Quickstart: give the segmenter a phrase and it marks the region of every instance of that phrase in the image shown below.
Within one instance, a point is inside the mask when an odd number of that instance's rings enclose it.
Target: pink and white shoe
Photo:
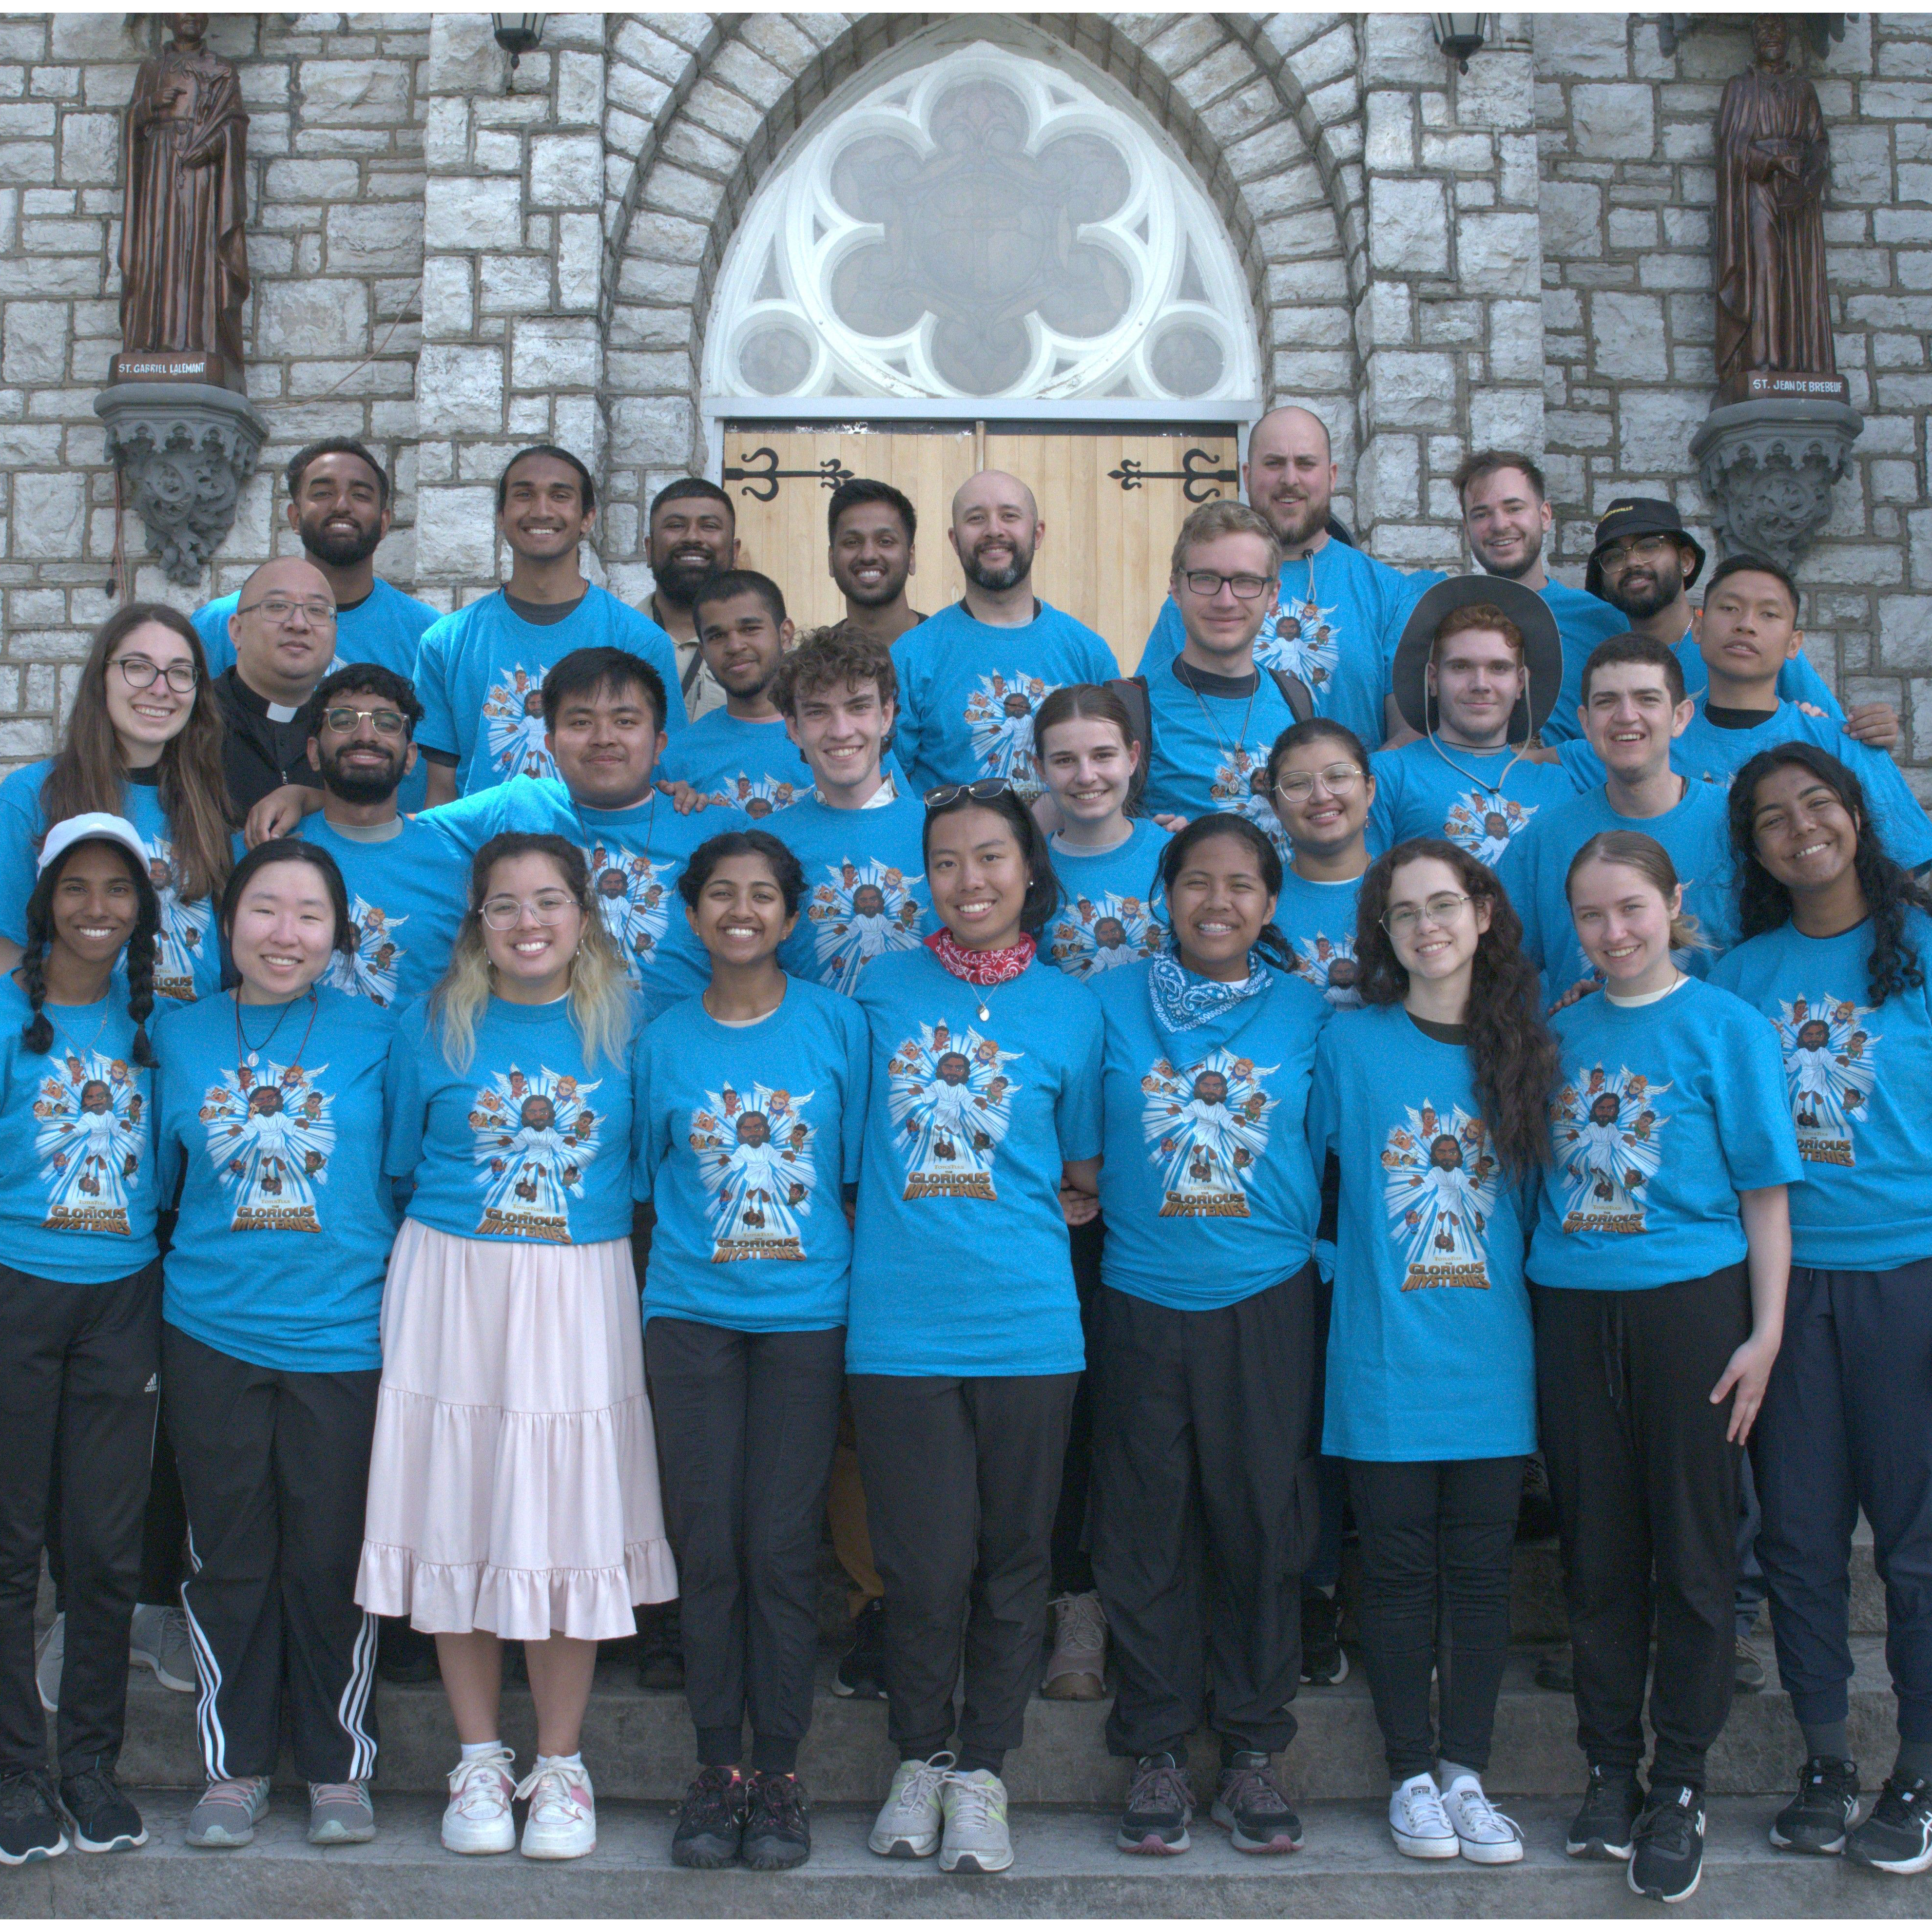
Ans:
[[[560,1861],[581,1857],[594,1850],[596,1842],[595,1802],[591,1780],[579,1760],[568,1765],[540,1760],[536,1768],[516,1789],[515,1797],[530,1800],[520,1849],[525,1858]]]
[[[458,1855],[477,1855],[506,1852],[515,1850],[516,1838],[512,1805],[517,1790],[509,1770],[514,1754],[506,1747],[489,1754],[461,1761],[447,1778],[450,1796],[440,1831],[444,1848]]]

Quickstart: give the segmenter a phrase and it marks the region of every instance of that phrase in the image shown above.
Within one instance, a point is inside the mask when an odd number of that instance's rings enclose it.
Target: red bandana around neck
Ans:
[[[1031,963],[1037,951],[1034,937],[1023,933],[1017,944],[1009,948],[974,951],[961,946],[947,929],[943,927],[923,940],[950,974],[974,986],[994,987],[1017,978]]]

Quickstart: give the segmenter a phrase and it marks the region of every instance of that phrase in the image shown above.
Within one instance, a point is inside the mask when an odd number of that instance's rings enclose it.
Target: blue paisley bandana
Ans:
[[[1154,1023],[1164,1034],[1172,1034],[1201,1025],[1266,990],[1268,969],[1258,950],[1248,955],[1248,977],[1239,981],[1226,982],[1202,977],[1187,971],[1172,952],[1163,952],[1154,958],[1147,983]]]

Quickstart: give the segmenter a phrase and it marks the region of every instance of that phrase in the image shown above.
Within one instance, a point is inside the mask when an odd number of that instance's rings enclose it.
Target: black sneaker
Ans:
[[[1592,1766],[1585,1801],[1570,1827],[1564,1850],[1570,1857],[1625,1861],[1631,1857],[1633,1827],[1644,1805],[1643,1793],[1634,1769]]]
[[[812,1850],[808,1798],[797,1775],[754,1772],[748,1783],[748,1797],[742,1839],[743,1862],[752,1870],[767,1871],[790,1869],[808,1861]]]
[[[1778,1814],[1769,1830],[1769,1840],[1774,1847],[1819,1856],[1834,1856],[1844,1851],[1847,1830],[1857,1812],[1858,1797],[1857,1766],[1851,1761],[1813,1756],[1802,1766],[1796,1798]]]
[[[138,1810],[120,1790],[111,1772],[98,1767],[60,1780],[59,1799],[76,1848],[87,1853],[106,1853],[138,1848],[147,1841],[148,1834]]]
[[[1736,1639],[1734,1660],[1734,1688],[1738,1692],[1754,1693],[1764,1690],[1768,1678],[1763,1662],[1748,1637],[1740,1636]]]
[[[1214,1822],[1231,1832],[1233,1848],[1251,1853],[1283,1853],[1299,1850],[1303,1842],[1301,1824],[1275,1780],[1266,1752],[1235,1752],[1228,1767],[1222,1771],[1211,1814]]]
[[[675,1602],[645,1607],[639,1618],[638,1682],[642,1689],[673,1691],[684,1688],[685,1676],[679,1604]]]
[[[884,1700],[886,1695],[884,1683],[885,1608],[884,1598],[874,1598],[866,1604],[855,1619],[852,1643],[836,1666],[832,1684],[834,1694],[843,1697]]]
[[[1666,1903],[1678,1903],[1695,1893],[1701,1876],[1705,1819],[1703,1793],[1682,1784],[1654,1786],[1632,1830],[1633,1853],[1626,1874],[1632,1892]]]
[[[1300,1682],[1311,1684],[1336,1684],[1346,1681],[1350,1665],[1339,1640],[1339,1607],[1335,1597],[1316,1590],[1304,1590],[1300,1600]]]
[[[1184,1853],[1191,1844],[1188,1827],[1192,1816],[1195,1801],[1187,1772],[1171,1751],[1140,1756],[1117,1834],[1117,1846],[1125,1852],[1160,1856]]]
[[[68,1850],[69,1841],[50,1779],[44,1772],[37,1770],[0,1774],[0,1864],[11,1866],[57,1857]]]
[[[740,1853],[748,1804],[748,1784],[736,1767],[706,1766],[692,1783],[680,1806],[670,1848],[673,1862],[680,1867],[705,1870],[722,1869],[735,1862]]]
[[[1901,1778],[1896,1772],[1886,1780],[1870,1814],[1845,1840],[1844,1855],[1846,1859],[1878,1870],[1903,1874],[1921,1873],[1932,1866],[1932,1782],[1922,1778]]]

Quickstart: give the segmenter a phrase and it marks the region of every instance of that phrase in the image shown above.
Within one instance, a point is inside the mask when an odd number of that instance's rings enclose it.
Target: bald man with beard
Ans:
[[[318,728],[313,696],[336,652],[336,599],[328,580],[314,563],[302,558],[280,558],[260,566],[244,583],[228,623],[236,662],[211,685],[224,721],[224,764],[231,802],[242,817],[268,794],[285,785],[319,786],[320,780],[308,760],[308,743]]]
[[[1002,471],[985,470],[969,478],[954,496],[948,536],[966,578],[964,598],[899,636],[891,648],[900,687],[895,748],[916,793],[941,784],[1001,777],[1030,800],[1042,789],[1033,759],[1031,715],[1049,692],[1071,682],[1103,682],[1119,674],[1119,667],[1106,640],[1034,594],[1030,572],[1046,532],[1032,492],[1022,481]]]
[[[1301,406],[1286,405],[1268,412],[1252,428],[1241,473],[1245,499],[1272,526],[1282,551],[1276,608],[1262,625],[1254,646],[1254,662],[1264,672],[1279,668],[1302,680],[1313,696],[1316,714],[1348,725],[1370,750],[1412,736],[1388,698],[1395,650],[1408,610],[1441,573],[1405,572],[1379,562],[1338,536],[1330,506],[1338,476],[1328,429],[1318,416]],[[1186,638],[1179,612],[1171,596],[1163,603],[1144,650],[1142,664],[1166,664],[1179,657]]]

